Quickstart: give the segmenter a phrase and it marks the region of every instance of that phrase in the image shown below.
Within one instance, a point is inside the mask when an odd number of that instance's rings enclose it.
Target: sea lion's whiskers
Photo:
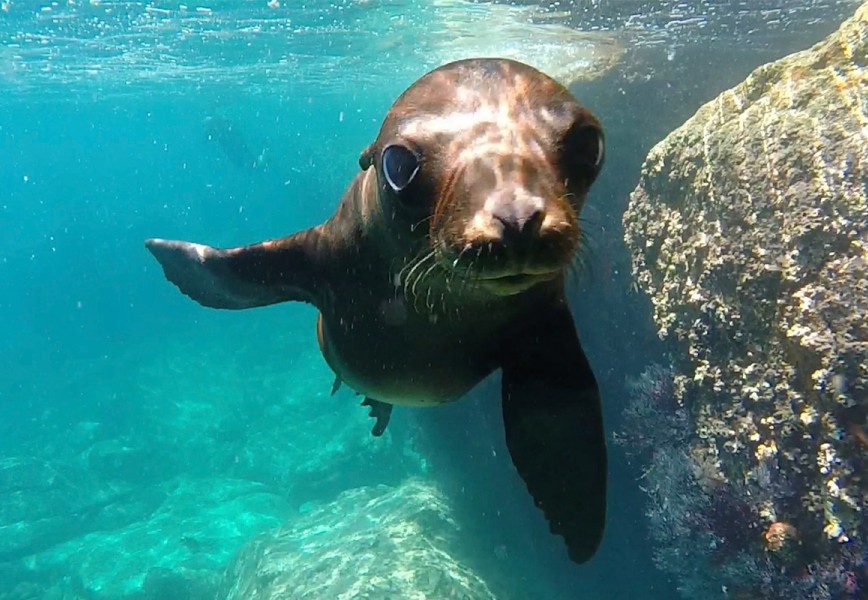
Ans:
[[[447,314],[448,310],[448,305],[446,301],[446,292],[442,292],[440,296],[440,305],[441,311],[444,315]],[[456,317],[458,313],[456,308]]]
[[[413,274],[423,265],[429,260],[434,257],[434,252],[433,250],[426,253],[426,254],[416,261],[414,265],[407,274],[403,281],[403,287],[404,295],[407,296],[408,292],[409,283],[413,277]]]
[[[404,287],[404,294],[408,299],[412,297],[414,310],[418,311],[418,301],[419,297],[416,291],[417,286],[427,273],[438,266],[435,253],[434,251],[429,251],[408,274]],[[417,272],[417,269],[433,260],[433,264],[426,270]]]
[[[397,275],[393,280],[396,286],[401,284],[405,281],[404,276],[405,272],[414,265],[418,258],[418,255],[407,261],[403,266],[398,272]]]
[[[433,215],[429,215],[410,225],[410,230],[411,232],[415,232],[416,228],[433,218]]]
[[[484,247],[479,247],[476,257],[472,263],[474,265],[480,260],[482,256],[484,251]],[[489,252],[491,251],[491,247],[492,247],[491,243],[489,243]],[[481,271],[479,275],[481,276]]]
[[[400,283],[402,283],[405,281],[404,274],[407,270],[416,266],[418,260],[422,260],[425,252],[425,248],[423,247],[402,267],[397,276]]]
[[[568,271],[567,283],[577,287],[583,278],[594,279],[593,261],[591,259],[595,249],[594,244],[587,233],[583,232],[578,241],[578,247],[567,267]]]
[[[448,307],[445,301],[445,297],[447,294],[451,295],[455,293],[455,289],[453,287],[455,276],[454,270],[446,268],[444,268],[438,263],[441,268],[441,273],[443,284],[440,296],[440,307],[442,314],[446,315],[448,311]]]
[[[413,285],[411,289],[411,293],[415,296],[416,292],[416,287],[420,281],[424,280],[431,272],[439,266],[439,265],[435,259],[434,264],[433,264],[417,278]],[[431,286],[428,286],[428,296],[430,296]],[[428,306],[430,311],[431,306]]]
[[[573,263],[582,269],[590,273],[591,269],[591,257],[597,248],[588,232],[583,232],[578,241],[578,246],[573,258]]]
[[[462,285],[459,291],[459,295],[463,296],[465,294],[468,284],[470,280],[468,276],[467,277],[468,273],[465,273],[465,275],[462,279]],[[468,269],[470,268],[469,266]]]
[[[469,284],[475,284],[481,276],[481,272],[479,275],[474,275],[473,271],[483,253],[484,250],[481,246],[477,248],[476,257],[470,260],[464,273],[463,278],[463,284],[460,293],[462,295],[464,294]]]
[[[473,248],[472,244],[466,243],[451,264],[451,268],[446,269],[446,276],[445,278],[447,290],[452,292],[452,283],[456,277],[459,277],[457,270],[465,253]],[[464,286],[466,285],[466,279],[462,277],[463,282],[460,294],[463,293]],[[466,267],[469,269],[473,262]]]
[[[413,295],[412,288],[409,277],[405,282],[403,290],[404,297],[408,300],[412,300],[412,305],[414,310],[418,310],[417,301],[417,296]]]

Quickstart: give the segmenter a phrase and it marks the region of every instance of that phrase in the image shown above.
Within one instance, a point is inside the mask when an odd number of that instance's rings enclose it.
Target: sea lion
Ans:
[[[581,563],[592,557],[601,541],[605,521],[607,460],[598,386],[581,346],[564,294],[565,275],[579,248],[581,236],[577,215],[603,163],[604,138],[600,122],[562,86],[529,65],[509,60],[479,58],[448,63],[421,77],[393,103],[374,142],[360,154],[360,168],[332,217],[324,223],[281,239],[226,250],[188,242],[150,239],[145,244],[161,264],[167,279],[202,306],[242,310],[287,301],[305,301],[318,308],[317,335],[323,356],[341,381],[362,394],[376,419],[375,436],[385,429],[392,405],[432,406],[456,400],[498,368],[502,370],[502,408],[507,445],[515,467],[555,533],[564,536],[571,559]]]
[[[243,170],[264,170],[267,166],[267,148],[261,149],[258,153],[254,152],[236,124],[224,117],[219,115],[207,116],[203,121],[203,128],[205,139],[209,142],[215,142],[232,164],[236,167]]]

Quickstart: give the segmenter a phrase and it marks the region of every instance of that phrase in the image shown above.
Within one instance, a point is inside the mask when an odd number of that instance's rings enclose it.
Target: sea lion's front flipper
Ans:
[[[316,254],[319,235],[318,229],[311,229],[285,238],[237,248],[223,249],[188,242],[153,239],[146,240],[146,246],[160,263],[167,279],[178,287],[180,291],[202,305],[214,308],[231,309],[244,309],[288,301],[315,302],[318,267]]]
[[[591,558],[601,542],[606,512],[607,459],[598,386],[581,346],[568,308],[563,304],[533,322],[514,339],[510,339],[502,364],[502,405],[507,445],[514,464],[538,507],[542,509],[553,533],[564,536],[571,560],[581,563]]]
[[[370,407],[369,416],[375,418],[376,422],[372,430],[372,434],[376,437],[380,437],[385,431],[389,423],[393,405],[385,403],[366,397],[361,405]]]

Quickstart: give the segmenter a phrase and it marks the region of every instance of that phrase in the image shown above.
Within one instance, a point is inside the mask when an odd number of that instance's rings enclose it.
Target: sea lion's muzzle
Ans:
[[[551,185],[559,180],[556,176],[526,165],[523,169],[507,172],[502,161],[482,171],[477,163],[469,173],[473,175],[453,187],[452,194],[465,194],[465,201],[457,203],[447,199],[451,206],[466,207],[461,211],[453,211],[442,226],[434,228],[434,239],[438,241],[439,260],[456,275],[474,282],[499,294],[519,292],[539,282],[554,278],[569,265],[578,246],[579,233],[575,211],[566,198],[565,190],[555,189]],[[520,164],[513,156],[507,163]]]

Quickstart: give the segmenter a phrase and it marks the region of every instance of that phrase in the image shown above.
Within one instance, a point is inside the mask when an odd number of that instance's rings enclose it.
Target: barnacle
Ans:
[[[795,527],[786,522],[776,521],[769,526],[763,535],[765,547],[769,550],[775,552],[779,551],[798,540],[798,533]]]

